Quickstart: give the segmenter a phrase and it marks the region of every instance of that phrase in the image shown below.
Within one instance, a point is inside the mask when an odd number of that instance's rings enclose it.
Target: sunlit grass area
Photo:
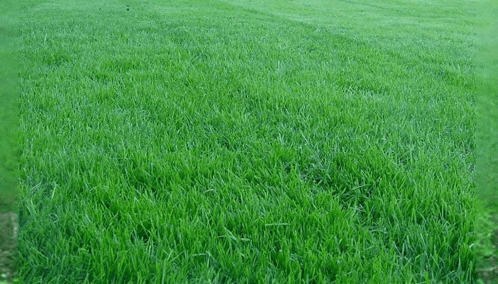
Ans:
[[[476,12],[471,1],[262,1],[222,0],[204,1],[63,1],[33,1],[23,5],[20,43],[21,129],[22,138],[19,248],[21,276],[26,283],[338,283],[472,283],[475,279],[474,229],[475,211],[475,107],[476,78],[474,68]]]

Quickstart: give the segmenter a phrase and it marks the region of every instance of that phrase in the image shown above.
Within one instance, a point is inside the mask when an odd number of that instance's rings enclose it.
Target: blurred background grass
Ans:
[[[476,230],[478,241],[476,249],[480,262],[477,268],[480,278],[479,283],[498,283],[498,52],[497,48],[498,44],[498,3],[494,1],[483,3],[482,9],[483,29],[478,31],[480,35],[480,50],[476,58],[478,77],[476,104],[476,146],[476,191],[478,199]]]
[[[481,36],[482,38],[481,53],[477,56],[481,82],[478,85],[478,94],[476,103],[477,121],[477,128],[476,137],[478,146],[476,155],[477,163],[477,192],[484,205],[495,211],[498,211],[498,113],[498,51],[496,48],[498,45],[498,3],[490,1],[487,10],[487,19]]]
[[[16,46],[17,42],[17,23],[16,8],[17,4],[15,1],[7,0],[2,2],[2,8],[0,11],[0,96],[0,210],[16,210],[16,199],[18,187],[18,163],[19,159],[18,138],[19,112],[19,96],[17,80]]]

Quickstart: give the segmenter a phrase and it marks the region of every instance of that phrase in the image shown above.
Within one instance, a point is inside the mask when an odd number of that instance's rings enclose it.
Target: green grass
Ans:
[[[490,2],[485,4],[487,8],[483,14],[487,23],[480,31],[480,50],[477,60],[479,77],[477,102],[476,107],[478,125],[476,135],[477,148],[476,155],[478,173],[477,180],[477,191],[479,199],[478,210],[478,218],[476,224],[477,232],[480,240],[477,244],[478,257],[480,261],[478,271],[484,283],[498,283],[498,167],[498,160],[496,154],[498,150],[498,72],[498,55],[495,50],[498,43],[498,7],[497,3]]]
[[[24,2],[22,12],[20,51],[21,118],[20,271],[24,283],[223,283],[470,283],[476,280],[474,244],[475,79],[476,26],[480,26],[473,1],[309,1],[217,0],[195,1],[48,1]]]
[[[16,10],[17,4],[13,1],[2,1],[0,12],[0,283],[4,283],[5,280],[10,280],[15,277],[17,251],[13,235],[13,229],[11,219],[5,216],[11,216],[12,211],[17,211],[17,195],[19,187],[19,90],[17,82],[18,68],[17,64],[16,43],[19,36],[17,22],[18,14]]]
[[[19,92],[16,79],[17,71],[17,63],[15,49],[16,40],[19,36],[16,32],[16,25],[17,15],[13,1],[5,1],[2,5],[2,10],[0,13],[0,104],[0,203],[0,211],[9,210],[16,210],[15,202],[18,190],[19,176],[18,170],[19,166],[18,136],[19,124]]]
[[[17,211],[17,195],[19,188],[19,93],[17,81],[18,70],[16,62],[16,41],[19,37],[17,23],[18,14],[16,10],[16,3],[13,1],[2,1],[0,12],[0,284],[5,284],[5,282],[15,278],[16,267],[17,249],[15,243],[14,231],[17,230],[17,224],[14,224],[12,216],[18,216],[11,211]]]

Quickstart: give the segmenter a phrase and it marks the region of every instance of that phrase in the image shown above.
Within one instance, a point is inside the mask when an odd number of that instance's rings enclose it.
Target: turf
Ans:
[[[94,1],[26,1],[22,5],[20,36],[21,135],[19,273],[25,283],[464,283],[476,280],[474,244],[475,193],[475,65],[477,12],[473,1],[324,1],[207,0],[203,1]]]
[[[19,90],[17,86],[16,41],[18,37],[17,31],[16,20],[18,15],[14,1],[3,1],[0,10],[0,283],[7,279],[9,280],[14,277],[16,270],[16,261],[17,251],[15,242],[17,231],[16,213],[17,209],[16,199],[19,188],[19,143],[18,139],[19,117]]]
[[[0,109],[0,207],[0,211],[11,210],[16,210],[15,201],[18,189],[19,147],[18,135],[19,125],[19,91],[17,81],[18,68],[17,64],[16,47],[16,41],[19,36],[16,29],[17,15],[16,5],[11,1],[5,1],[0,14]]]
[[[496,48],[498,41],[498,4],[493,2],[487,2],[485,12],[481,14],[487,22],[480,31],[480,46],[477,59],[477,74],[479,74],[478,90],[476,103],[477,121],[476,144],[477,188],[478,198],[479,203],[477,207],[479,212],[476,224],[476,231],[479,238],[476,248],[480,260],[478,270],[482,283],[498,283],[498,164],[497,154],[498,152],[498,67],[498,55]]]

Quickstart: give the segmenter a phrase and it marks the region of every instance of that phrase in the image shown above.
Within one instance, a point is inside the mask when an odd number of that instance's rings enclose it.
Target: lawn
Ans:
[[[17,83],[16,48],[15,42],[19,35],[16,32],[16,11],[12,1],[3,1],[0,10],[0,284],[6,279],[11,279],[15,273],[16,267],[17,252],[16,245],[17,225],[15,221],[17,217],[16,211],[18,211],[16,204],[16,199],[19,188],[19,143],[18,139],[19,117],[19,91]]]
[[[480,32],[481,36],[480,50],[476,61],[478,68],[477,73],[481,75],[478,84],[478,88],[476,108],[477,117],[476,146],[477,190],[479,201],[477,208],[479,213],[476,225],[476,231],[479,241],[476,246],[479,260],[479,274],[485,283],[498,283],[498,155],[498,55],[496,47],[498,46],[498,3],[490,2],[483,16],[488,16],[490,23]]]
[[[305,0],[217,0],[123,1],[27,0],[20,4],[19,39],[20,127],[19,274],[23,283],[470,283],[477,280],[475,221],[476,76],[477,28],[484,26],[474,0],[365,0],[351,1]]]

